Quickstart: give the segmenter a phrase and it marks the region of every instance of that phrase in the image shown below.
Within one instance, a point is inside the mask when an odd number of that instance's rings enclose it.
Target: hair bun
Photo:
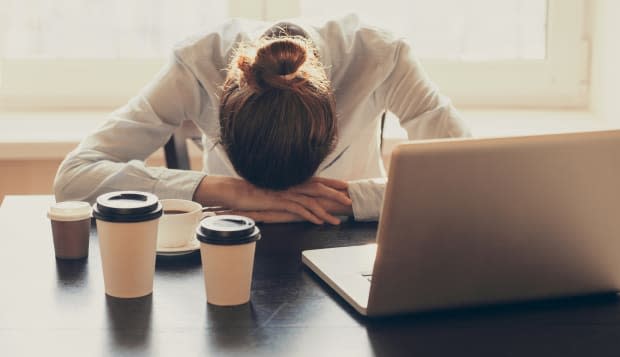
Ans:
[[[257,49],[255,57],[253,61],[245,57],[240,57],[238,65],[244,76],[247,83],[264,89],[269,87],[284,88],[289,88],[294,87],[301,82],[306,81],[300,76],[295,76],[308,58],[307,45],[302,42],[292,38],[284,39],[272,39]]]

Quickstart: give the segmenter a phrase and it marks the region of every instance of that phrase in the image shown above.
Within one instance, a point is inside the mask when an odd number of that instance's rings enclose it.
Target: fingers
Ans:
[[[234,208],[232,209],[245,212],[278,211],[288,212],[313,223],[319,225],[324,223],[324,219],[319,218],[313,211],[307,208],[297,200],[297,201],[289,199],[290,193],[277,191],[272,191],[253,187],[247,191],[247,195],[238,201]]]
[[[259,221],[272,222],[285,222],[294,219],[303,219],[319,225],[327,222],[335,225],[340,224],[340,220],[328,212],[325,205],[320,203],[321,199],[330,200],[339,205],[350,206],[351,201],[344,192],[338,190],[345,190],[348,186],[347,182],[333,179],[321,178],[313,178],[306,183],[285,191],[274,191],[258,188],[248,184],[238,191],[243,193],[238,196],[231,208],[235,211],[247,213],[251,212]]]
[[[293,200],[289,198],[296,195],[282,193],[277,196],[280,196],[276,206],[271,209],[266,210],[269,211],[286,211],[292,213],[305,219],[313,223],[320,225],[324,223],[324,220],[319,217],[314,210],[310,210],[309,207],[302,203],[302,199]]]
[[[294,214],[288,212],[278,211],[233,211],[228,214],[234,214],[244,216],[251,218],[256,222],[273,223],[278,223],[295,222],[304,221],[304,219]]]
[[[300,194],[291,194],[289,193],[278,198],[277,202],[273,202],[269,207],[263,210],[228,210],[215,212],[218,214],[237,214],[247,216],[259,222],[274,223],[306,220],[318,225],[320,225],[326,222],[336,225],[341,223],[339,219],[326,211],[316,200],[311,197]]]
[[[320,177],[312,177],[309,182],[316,182],[321,183],[327,186],[337,190],[344,190],[348,189],[348,184],[346,181],[328,178]]]
[[[314,197],[330,199],[343,205],[351,205],[352,201],[345,193],[319,182],[310,182],[293,188],[292,187],[291,192],[295,192]]]
[[[311,213],[320,219],[329,223],[336,225],[340,223],[340,220],[326,211],[314,198],[301,194],[289,194],[286,199],[296,202],[302,206],[307,210],[311,211]]]

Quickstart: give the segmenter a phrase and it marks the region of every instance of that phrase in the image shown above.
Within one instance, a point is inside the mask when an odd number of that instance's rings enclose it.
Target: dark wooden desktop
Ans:
[[[158,258],[152,296],[130,300],[113,299],[104,294],[96,232],[92,230],[90,256],[85,262],[58,261],[54,259],[50,228],[45,213],[53,198],[47,196],[10,196],[5,198],[0,210],[0,356],[91,356],[154,355],[175,356],[238,355],[261,356],[429,356],[493,355],[499,356],[620,356],[620,303],[616,295],[430,313],[370,320],[362,318],[301,263],[301,250],[368,243],[374,241],[377,224],[348,222],[338,227],[319,227],[304,223],[261,226],[263,238],[257,246],[251,303],[240,307],[225,308],[208,305],[205,299],[199,254],[178,258]]]

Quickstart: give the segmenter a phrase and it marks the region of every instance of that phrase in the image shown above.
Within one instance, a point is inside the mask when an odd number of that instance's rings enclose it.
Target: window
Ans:
[[[460,106],[489,107],[581,108],[587,105],[589,70],[589,46],[585,23],[588,8],[583,0],[383,0],[379,2],[363,2],[352,0],[341,0],[337,2],[326,0],[301,0],[301,15],[320,15],[326,8],[330,8],[330,13],[345,13],[354,8],[361,15],[409,40],[416,54],[422,61],[432,80]]]
[[[417,56],[427,59],[474,61],[521,60],[540,60],[545,58],[546,42],[545,33],[547,9],[545,0],[416,0],[384,0],[380,2],[361,2],[353,0],[343,0],[336,2],[329,2],[332,13],[345,14],[354,7],[362,19],[373,20],[372,25],[388,28],[397,34],[410,40]],[[301,14],[320,17],[329,1],[301,0]]]
[[[363,18],[408,39],[433,80],[460,106],[533,107],[581,107],[587,105],[589,48],[586,23],[588,8],[585,0],[385,0],[378,2],[347,0],[334,1],[324,0],[111,0],[0,0],[0,109],[109,109],[125,103],[160,69],[173,43],[233,16],[272,20],[300,16],[321,16],[328,8],[331,17],[356,12]]]
[[[177,41],[189,33],[198,32],[207,24],[221,21],[228,15],[225,3],[216,1],[186,0],[106,0],[68,0],[62,1],[40,0],[3,0],[9,4],[7,13],[11,15],[2,22],[5,28],[2,52],[5,59],[104,59],[127,58],[158,58],[166,55],[169,48]]]
[[[0,107],[35,108],[40,109],[109,107],[122,104],[150,79],[162,65],[174,43],[193,33],[203,30],[207,25],[222,22],[228,15],[228,7],[226,2],[214,0],[0,0]]]

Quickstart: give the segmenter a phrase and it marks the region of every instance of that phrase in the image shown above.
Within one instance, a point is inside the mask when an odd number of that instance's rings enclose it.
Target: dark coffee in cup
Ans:
[[[53,204],[47,212],[51,222],[54,249],[56,258],[61,259],[80,259],[88,257],[90,230],[91,207],[88,202],[72,201],[68,201]]]
[[[191,246],[196,247],[195,230],[203,216],[202,205],[194,201],[182,199],[160,199],[164,212],[164,214],[159,222],[158,235],[158,251],[163,251],[171,249],[182,249],[182,247],[189,249]]]
[[[188,211],[178,210],[164,210],[163,214],[165,215],[169,215],[182,214],[188,213]]]

